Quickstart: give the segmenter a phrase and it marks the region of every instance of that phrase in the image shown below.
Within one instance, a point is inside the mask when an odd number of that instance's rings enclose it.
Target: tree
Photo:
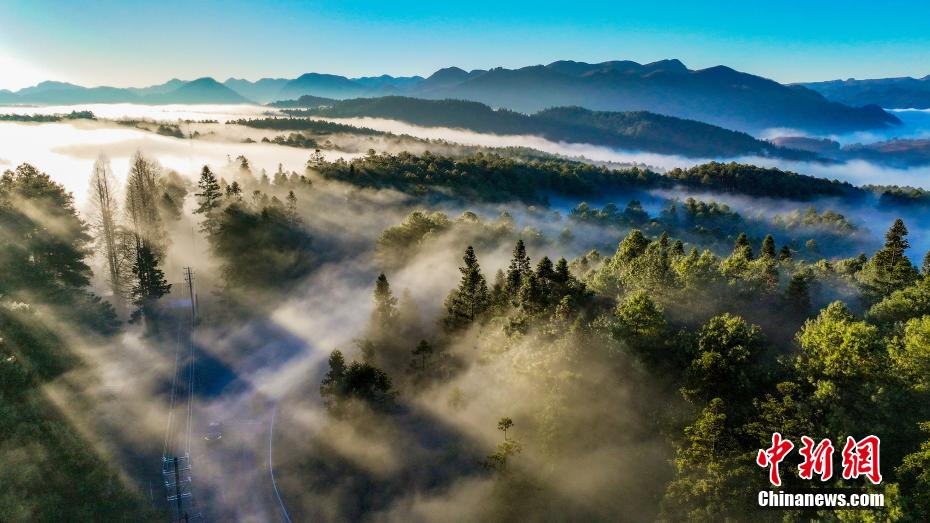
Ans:
[[[746,233],[740,233],[734,245],[734,248],[732,253],[732,257],[738,257],[748,261],[751,261],[754,257],[754,255]]]
[[[134,283],[130,293],[137,308],[132,315],[132,321],[137,321],[141,318],[154,319],[156,311],[155,307],[158,299],[170,292],[171,286],[165,279],[163,271],[158,267],[157,257],[148,245],[143,243],[139,245],[132,271],[134,278]]]
[[[418,374],[425,374],[425,372],[429,366],[434,350],[431,344],[426,340],[421,340],[413,350],[411,353],[412,355],[411,365],[410,367],[412,371]]]
[[[772,235],[768,234],[764,239],[762,245],[761,252],[761,256],[764,258],[774,260],[776,256],[776,251],[774,239]]]
[[[463,257],[464,266],[459,268],[462,275],[459,286],[450,293],[445,302],[447,313],[444,323],[449,330],[453,330],[466,327],[476,320],[481,314],[485,312],[490,304],[490,295],[486,281],[480,270],[478,261],[472,246],[468,246]]]
[[[91,239],[87,232],[87,227],[80,219],[74,206],[73,197],[47,175],[28,164],[22,164],[13,171],[6,171],[0,178],[0,275],[0,295],[15,295],[21,291],[38,292],[51,295],[62,289],[78,289],[89,286],[91,271],[84,260]]]
[[[800,317],[806,317],[810,311],[811,303],[808,280],[807,276],[801,272],[797,272],[792,277],[785,292],[785,302],[788,307]]]
[[[513,427],[514,423],[510,417],[502,417],[498,422],[498,430],[502,431],[504,435],[504,439],[507,440],[507,431]]]
[[[221,205],[222,193],[217,179],[208,166],[204,165],[202,169],[198,184],[199,192],[194,194],[197,198],[198,208],[193,212],[204,215],[204,219],[201,225],[201,231],[211,235],[215,232],[216,222],[213,216],[215,210]]]
[[[741,405],[748,409],[745,399],[758,384],[757,380],[760,376],[759,362],[765,345],[764,337],[759,327],[749,324],[740,317],[726,313],[710,319],[701,329],[698,335],[696,353],[686,376],[686,396],[693,401],[709,402],[713,398],[718,397],[734,409]]]
[[[146,158],[140,151],[136,151],[130,160],[130,169],[127,178],[126,200],[125,211],[129,219],[129,227],[134,239],[133,249],[136,255],[140,252],[139,248],[144,244],[157,256],[162,256],[166,247],[166,240],[160,216],[158,202],[160,197],[159,184],[161,173],[161,167],[156,161]]]
[[[927,521],[930,517],[930,438],[921,444],[919,449],[905,457],[899,469],[904,484],[912,494],[908,498],[911,505],[908,509],[913,521]],[[919,426],[926,435],[930,436],[930,422],[924,422]]]
[[[512,298],[516,298],[521,288],[526,277],[532,272],[529,258],[527,255],[525,245],[522,239],[518,239],[513,251],[513,256],[505,278],[506,284],[506,292]]]
[[[917,270],[906,256],[906,250],[911,246],[906,238],[909,232],[901,219],[897,219],[885,234],[885,243],[882,249],[876,252],[857,275],[857,278],[862,285],[867,297],[874,302],[912,284],[919,276]]]
[[[693,423],[684,429],[684,437],[677,450],[674,463],[676,472],[675,478],[669,483],[662,504],[662,521],[747,521],[745,503],[741,501],[759,489],[753,480],[760,475],[747,464],[752,462],[740,450],[732,421],[728,415],[728,405],[719,398],[713,398],[702,410]]]
[[[329,357],[329,371],[325,374],[320,387],[320,394],[325,407],[329,410],[333,410],[336,406],[338,399],[344,395],[342,388],[345,380],[346,366],[343,354],[338,350],[334,350]]]
[[[889,415],[879,407],[883,389],[888,389],[884,377],[884,370],[890,367],[880,334],[875,326],[856,319],[848,308],[838,300],[827,307],[814,319],[807,322],[797,337],[801,349],[794,363],[794,368],[801,382],[805,383],[817,392],[810,400],[814,406],[833,412],[827,419],[829,433],[840,434],[856,430],[871,431],[879,429],[875,424],[877,417]]]
[[[668,363],[669,355],[665,353],[669,333],[664,310],[653,301],[645,291],[639,291],[630,295],[622,302],[617,305],[614,311],[614,317],[616,321],[613,332],[615,338],[625,343],[633,352],[650,364]]]
[[[375,307],[372,313],[371,322],[377,333],[382,333],[389,332],[394,326],[394,320],[397,316],[397,300],[393,295],[388,281],[385,274],[381,273],[376,280],[376,284],[373,296]]]
[[[330,356],[329,361],[330,369],[321,381],[320,392],[324,405],[331,414],[341,417],[350,412],[353,404],[360,403],[374,410],[386,411],[393,407],[395,395],[390,377],[380,369],[366,362],[353,361],[350,365],[346,366],[342,353],[336,349]]]
[[[924,277],[930,277],[930,251],[928,251],[923,258],[921,271]]]
[[[231,184],[227,185],[225,191],[225,195],[227,199],[236,200],[241,200],[242,196],[242,188],[238,181],[233,181]]]
[[[121,309],[125,293],[123,285],[126,278],[124,261],[119,249],[117,217],[119,210],[116,194],[116,182],[113,176],[109,161],[105,156],[101,155],[95,162],[90,182],[91,190],[91,202],[94,208],[93,225],[97,232],[97,240],[103,252],[107,265],[109,280],[115,305]]]
[[[290,190],[286,198],[286,212],[288,217],[291,221],[295,223],[298,221],[297,202],[297,198],[293,190]]]
[[[544,289],[538,277],[532,271],[523,278],[523,283],[519,292],[519,299],[518,303],[523,310],[531,314],[541,312],[545,307],[545,294]]]
[[[786,261],[792,258],[791,250],[787,245],[783,245],[779,252],[779,261]]]

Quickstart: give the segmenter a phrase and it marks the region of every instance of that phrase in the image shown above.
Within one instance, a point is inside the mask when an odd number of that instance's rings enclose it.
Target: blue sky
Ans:
[[[228,77],[292,77],[310,71],[357,76],[387,73],[392,75],[429,74],[440,67],[455,65],[465,68],[514,67],[567,59],[590,61],[627,59],[644,62],[677,57],[692,69],[722,64],[785,82],[855,77],[860,78],[930,74],[930,2],[870,1],[729,1],[673,2],[656,0],[629,2],[511,2],[478,0],[470,2],[350,1],[332,2],[254,1],[84,1],[11,0],[0,2],[0,88],[19,88],[47,78],[89,85],[143,86],[176,77],[186,79],[209,75],[222,80]]]

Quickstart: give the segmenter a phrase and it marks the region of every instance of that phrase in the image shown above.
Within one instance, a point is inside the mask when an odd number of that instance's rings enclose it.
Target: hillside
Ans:
[[[481,103],[456,100],[428,100],[394,96],[377,98],[359,98],[335,102],[331,105],[307,109],[303,114],[337,118],[370,117],[392,119],[423,126],[460,128],[483,133],[540,136],[553,141],[594,144],[621,149],[683,155],[694,157],[730,157],[742,155],[773,155],[796,158],[815,158],[813,154],[780,148],[746,134],[691,120],[687,120],[644,112],[597,112],[578,107],[555,108],[528,115],[503,109],[495,110]]]
[[[184,84],[172,91],[148,96],[142,99],[146,103],[169,103],[192,104],[236,104],[251,103],[238,93],[211,78],[205,77]]]
[[[304,95],[295,100],[283,100],[267,104],[271,107],[280,108],[314,108],[323,105],[332,105],[337,101],[331,98],[327,98],[310,95]]]

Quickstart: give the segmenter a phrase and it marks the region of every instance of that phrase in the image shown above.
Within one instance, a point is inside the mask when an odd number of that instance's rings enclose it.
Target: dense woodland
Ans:
[[[729,157],[754,154],[770,155],[798,159],[813,159],[817,156],[807,152],[782,148],[744,133],[726,129],[694,120],[682,119],[644,111],[628,112],[593,111],[579,107],[558,107],[548,109],[529,115],[504,109],[495,109],[478,102],[459,100],[428,100],[396,96],[377,98],[361,98],[323,103],[301,110],[286,110],[295,117],[308,115],[338,118],[363,117],[383,118],[402,121],[422,126],[460,128],[482,133],[541,136],[552,141],[595,144],[629,150],[637,150],[697,157]]]
[[[82,220],[62,187],[26,164],[0,178],[2,362],[0,459],[16,487],[0,489],[5,514],[34,521],[152,518],[146,503],[93,456],[95,451],[44,402],[40,387],[82,362],[69,354],[67,332],[106,339],[132,328],[155,340],[166,337],[169,257],[186,219],[195,222],[218,270],[211,309],[200,320],[208,330],[269,315],[282,300],[296,297],[315,272],[360,261],[371,292],[370,315],[351,346],[332,347],[320,380],[308,380],[293,392],[293,406],[321,405],[323,426],[280,465],[294,514],[325,521],[465,519],[487,521],[731,521],[796,519],[926,521],[930,516],[930,259],[912,251],[907,221],[888,222],[880,248],[859,254],[857,220],[819,206],[818,196],[861,202],[873,193],[848,184],[751,166],[713,163],[664,175],[641,169],[613,170],[570,161],[523,161],[485,153],[463,158],[374,152],[358,160],[329,162],[314,153],[303,172],[257,172],[243,156],[224,166],[204,166],[195,181],[168,170],[141,152],[132,157],[125,187],[118,188],[105,157],[95,164],[90,190],[94,212]],[[768,484],[754,457],[776,431],[798,442],[802,435],[831,439],[839,448],[846,436],[881,435],[886,511],[800,513],[758,510],[755,493]],[[678,188],[803,202],[810,210],[746,217],[722,203],[691,198],[665,200],[658,213],[648,213],[638,199],[651,190]],[[437,261],[459,265],[459,278],[418,302],[392,284],[396,275]],[[91,261],[105,273],[104,299],[90,292]],[[379,204],[409,210],[397,223],[384,222]],[[787,486],[809,486],[786,461],[781,470]],[[556,196],[578,202],[564,216],[547,206]],[[614,194],[618,205],[590,206],[583,199]],[[388,468],[376,457],[385,447],[401,460]],[[873,487],[836,478],[830,485]]]

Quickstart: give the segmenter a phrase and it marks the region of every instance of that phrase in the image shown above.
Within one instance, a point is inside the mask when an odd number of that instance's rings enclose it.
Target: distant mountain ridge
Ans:
[[[387,75],[355,78],[312,72],[293,79],[264,78],[254,82],[233,78],[200,90],[198,96],[189,96],[176,84],[137,89],[122,89],[107,87],[88,88],[48,82],[13,93],[0,92],[0,103],[75,103],[98,102],[181,103],[186,98],[209,100],[209,90],[214,92],[216,100],[189,103],[241,103],[219,87],[224,87],[253,102],[263,103],[298,98],[305,95],[336,99],[398,95],[431,99],[462,99],[527,113],[534,113],[551,107],[578,106],[591,110],[616,112],[643,111],[705,122],[722,127],[750,132],[773,128],[787,128],[830,133],[875,129],[898,124],[899,120],[876,105],[854,107],[829,100],[819,93],[800,85],[787,85],[722,66],[692,71],[678,60],[670,59],[644,64],[623,60],[589,63],[566,60],[514,69],[498,68],[468,71],[455,67],[442,68],[428,77],[395,77]]]
[[[254,103],[237,92],[209,77],[189,81],[173,79],[163,84],[142,88],[118,88],[102,86],[89,88],[63,82],[48,81],[14,92],[0,90],[0,104],[26,104],[67,105],[91,103],[183,104],[239,104]]]
[[[395,96],[375,98],[361,98],[338,101],[306,100],[306,110],[295,111],[290,114],[338,118],[369,117],[392,119],[423,126],[459,128],[483,133],[540,136],[552,141],[591,144],[621,149],[704,158],[728,158],[753,155],[772,156],[802,160],[816,160],[817,154],[779,147],[769,142],[756,139],[745,133],[725,129],[701,122],[643,112],[600,112],[577,107],[552,108],[530,115],[503,109],[495,110],[482,103],[458,100],[432,100]]]
[[[904,77],[858,80],[854,79],[804,83],[800,85],[818,92],[830,100],[845,104],[856,105],[872,104],[891,109],[930,109],[930,74],[922,78]]]

